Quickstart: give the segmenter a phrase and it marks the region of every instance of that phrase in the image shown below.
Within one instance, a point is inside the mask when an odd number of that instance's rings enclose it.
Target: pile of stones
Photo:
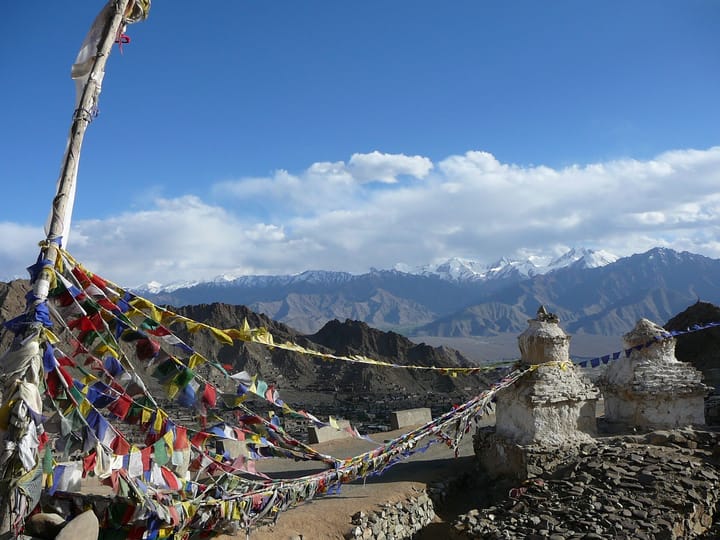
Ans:
[[[558,467],[557,460],[549,460],[545,466],[537,461],[528,470],[528,479],[510,488],[505,496],[488,506],[472,510],[460,516],[452,525],[454,538],[513,538],[564,540],[614,538],[643,539],[720,538],[720,527],[713,521],[720,496],[720,453],[718,433],[710,431],[676,430],[602,438],[580,447]]]
[[[435,515],[433,504],[427,493],[423,492],[416,497],[411,497],[404,501],[395,503],[384,503],[379,511],[370,513],[359,512],[352,516],[352,529],[345,537],[351,539],[397,540],[410,538],[434,519]]]

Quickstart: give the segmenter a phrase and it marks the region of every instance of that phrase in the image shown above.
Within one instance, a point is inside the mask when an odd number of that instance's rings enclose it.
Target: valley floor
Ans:
[[[409,338],[416,343],[425,343],[434,347],[444,346],[458,350],[469,359],[481,365],[491,363],[514,360],[519,358],[518,337],[517,333],[505,333],[492,336],[454,337],[419,336]],[[597,357],[623,350],[622,336],[609,336],[589,334],[577,334],[571,336],[570,349],[570,355],[572,359],[581,359]]]

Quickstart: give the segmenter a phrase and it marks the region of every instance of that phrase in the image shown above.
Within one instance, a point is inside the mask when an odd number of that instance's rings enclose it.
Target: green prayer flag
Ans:
[[[167,452],[166,444],[165,439],[161,438],[153,444],[154,460],[160,467],[165,465],[171,460]]]
[[[45,451],[43,457],[43,473],[48,474],[53,474],[53,456],[51,447],[48,443],[45,448]]]
[[[180,371],[180,372],[175,378],[173,382],[181,389],[186,387],[195,376],[195,373],[191,369],[185,368]]]

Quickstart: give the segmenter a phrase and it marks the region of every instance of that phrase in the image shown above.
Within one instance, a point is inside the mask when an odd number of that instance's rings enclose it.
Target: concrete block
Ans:
[[[432,417],[430,408],[416,408],[414,409],[410,409],[398,411],[393,411],[390,415],[390,421],[391,429],[394,430],[405,427],[428,423],[432,420]]]
[[[309,443],[312,444],[320,443],[332,440],[348,438],[352,437],[352,435],[343,429],[350,426],[349,420],[337,420],[337,423],[340,428],[340,430],[334,428],[330,426],[321,427],[311,426],[308,427],[308,433]]]

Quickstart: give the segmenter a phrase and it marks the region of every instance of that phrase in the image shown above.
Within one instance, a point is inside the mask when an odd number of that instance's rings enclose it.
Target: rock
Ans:
[[[27,518],[25,524],[25,534],[49,540],[51,540],[55,538],[66,523],[63,517],[54,513],[37,513]]]
[[[56,537],[56,540],[97,540],[99,535],[99,523],[97,518],[92,510],[87,510],[69,521],[62,529]]]

